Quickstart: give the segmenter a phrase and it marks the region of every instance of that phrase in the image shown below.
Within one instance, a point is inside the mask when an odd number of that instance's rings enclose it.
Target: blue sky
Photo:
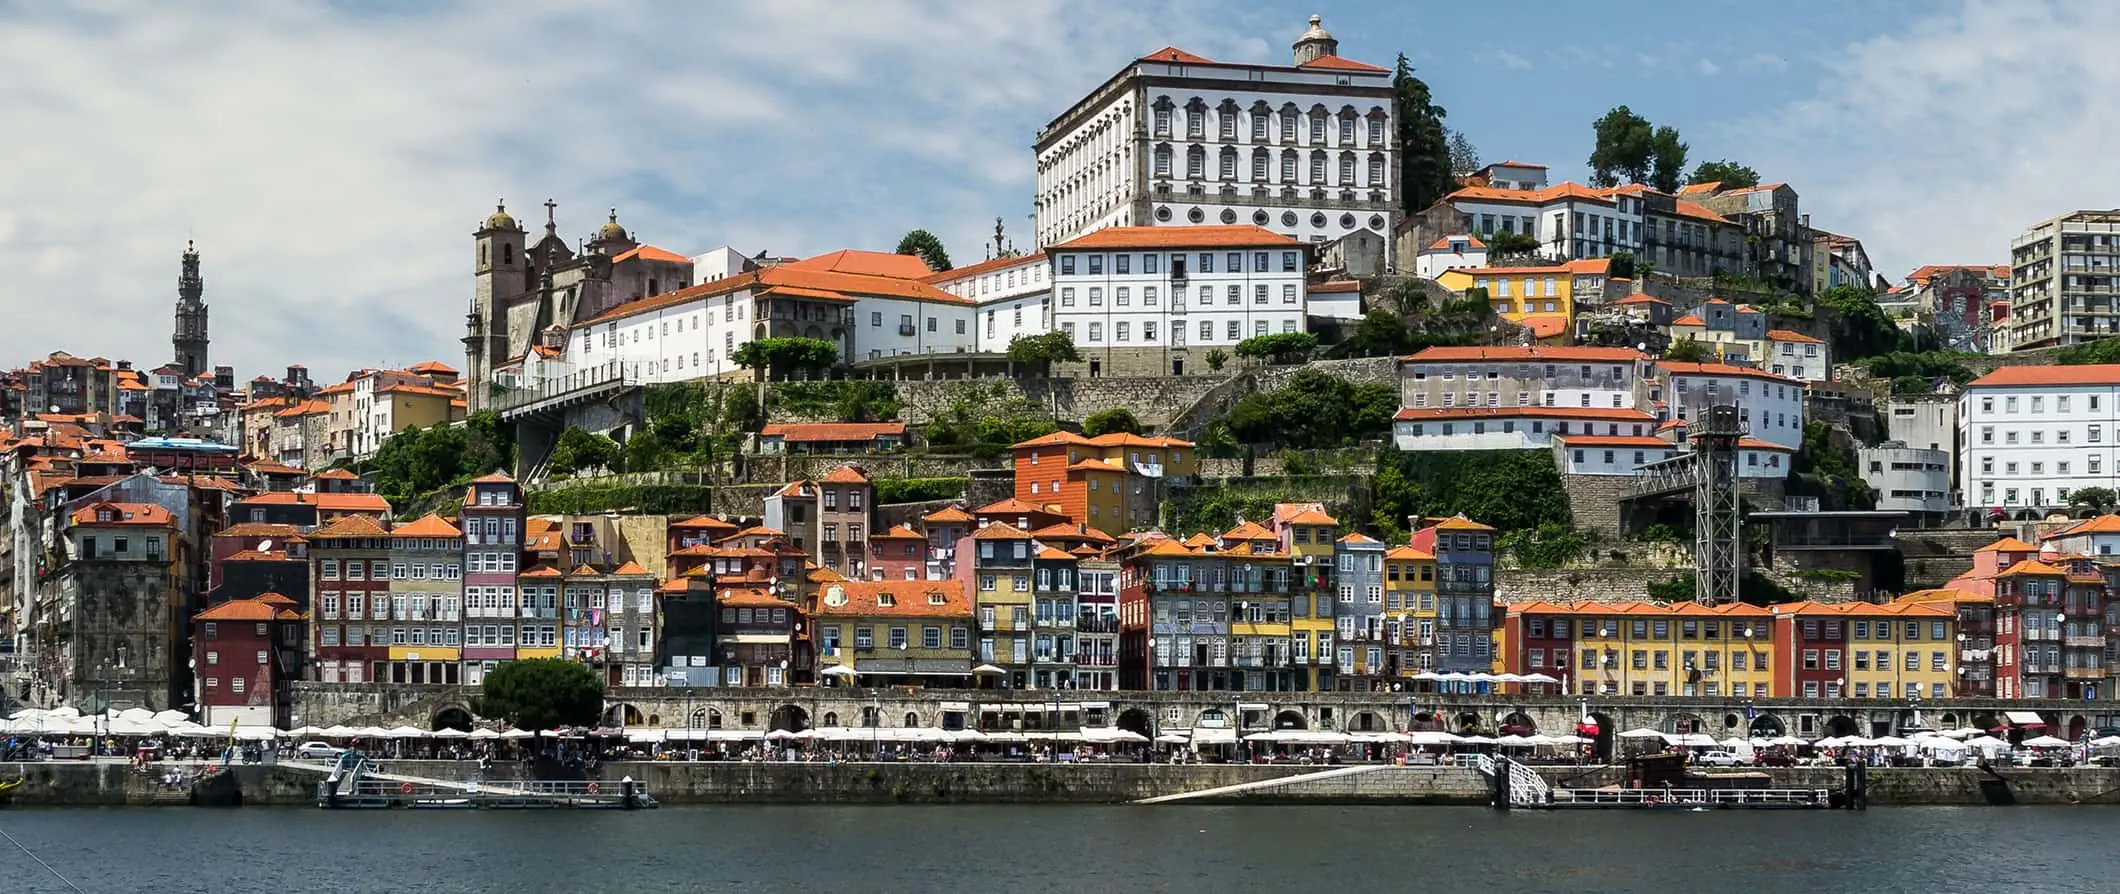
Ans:
[[[149,366],[165,361],[179,252],[195,236],[204,255],[216,361],[235,363],[243,378],[299,361],[330,380],[352,367],[459,359],[473,226],[499,196],[533,222],[553,197],[565,236],[587,235],[610,207],[645,240],[686,254],[725,244],[797,256],[847,247],[887,249],[910,227],[936,229],[960,264],[979,260],[997,215],[1027,247],[1035,130],[1132,58],[1168,44],[1220,59],[1282,61],[1310,13],[1322,14],[1348,56],[1386,66],[1403,49],[1485,158],[1548,163],[1556,179],[1584,177],[1592,120],[1617,103],[1683,132],[1695,160],[1730,157],[1796,187],[1815,225],[1863,238],[1882,271],[1895,278],[1919,264],[2001,262],[2016,230],[2065,209],[2117,206],[2108,154],[2120,116],[2120,3],[1814,1],[1579,3],[1342,2],[811,0],[582,4],[565,0],[520,0],[507,4],[234,0],[208,5],[93,0],[72,4],[0,0],[0,131],[14,136],[0,174],[0,267],[9,271],[11,326],[0,327],[0,363],[18,365],[52,350],[130,358]]]

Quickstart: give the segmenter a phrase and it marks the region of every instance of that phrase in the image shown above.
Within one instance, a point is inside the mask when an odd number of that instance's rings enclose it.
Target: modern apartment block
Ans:
[[[2073,344],[2120,333],[2120,210],[2080,210],[2037,223],[2011,241],[2010,309],[1994,350],[2018,351]]]

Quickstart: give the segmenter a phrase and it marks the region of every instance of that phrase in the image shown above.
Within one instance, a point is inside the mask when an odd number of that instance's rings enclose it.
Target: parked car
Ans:
[[[310,741],[300,745],[294,750],[297,756],[304,759],[335,759],[346,750],[321,741]]]
[[[1722,750],[1698,751],[1693,757],[1693,763],[1703,766],[1716,767],[1733,767],[1744,766],[1747,762],[1734,752]]]

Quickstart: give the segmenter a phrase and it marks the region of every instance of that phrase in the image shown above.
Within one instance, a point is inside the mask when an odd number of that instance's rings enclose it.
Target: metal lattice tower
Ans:
[[[1696,603],[1708,606],[1738,602],[1743,560],[1738,482],[1738,445],[1746,431],[1736,406],[1714,405],[1698,417],[1688,433],[1694,468]]]

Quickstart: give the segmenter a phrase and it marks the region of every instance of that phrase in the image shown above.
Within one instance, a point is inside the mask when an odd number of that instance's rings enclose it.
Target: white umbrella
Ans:
[[[654,743],[664,741],[667,731],[656,729],[636,729],[627,731],[626,737],[629,742],[638,743]]]
[[[1557,678],[1541,673],[1534,673],[1530,674],[1521,675],[1520,681],[1526,683],[1554,684],[1560,682]]]
[[[2107,736],[2092,740],[2090,744],[2095,747],[2104,748],[2120,745],[2120,736]]]
[[[787,741],[797,739],[797,733],[786,730],[774,730],[766,733],[765,738],[772,741]]]
[[[1788,735],[1784,735],[1767,741],[1768,746],[1788,747],[1800,747],[1809,744],[1807,741],[1797,737]]]
[[[379,727],[369,726],[371,727],[362,727],[355,730],[353,735],[362,738],[386,738],[390,736],[390,731]]]
[[[430,732],[418,728],[407,726],[401,726],[385,730],[383,734],[386,738],[400,739],[408,739],[427,738]]]
[[[1443,679],[1443,675],[1433,671],[1423,671],[1413,675],[1411,679],[1418,681],[1439,681]]]
[[[499,737],[503,739],[522,739],[531,738],[536,735],[528,731],[515,728],[510,729],[501,733]]]
[[[978,675],[1003,675],[1007,673],[1005,669],[992,664],[980,664],[972,669],[972,673]]]
[[[1690,733],[1688,734],[1669,734],[1664,736],[1667,743],[1675,746],[1695,748],[1710,748],[1716,746],[1716,742],[1711,736],[1701,733]]]
[[[1915,743],[1911,740],[1894,736],[1887,736],[1874,740],[1873,744],[1880,747],[1897,748],[1902,748],[1911,746]]]
[[[431,737],[439,739],[454,739],[469,738],[472,734],[464,731],[451,728],[443,728],[445,729],[436,730],[431,733]]]
[[[2010,744],[2006,741],[1995,737],[1982,735],[1967,739],[1962,743],[1965,747],[1985,750],[2005,748]]]
[[[1755,743],[1748,738],[1732,736],[1720,741],[1716,744],[1726,748],[1735,749],[1750,747]]]
[[[1494,744],[1498,741],[1493,738],[1477,735],[1459,737],[1458,741],[1462,744]]]
[[[1153,741],[1160,744],[1174,744],[1181,745],[1189,743],[1189,736],[1173,732],[1169,732],[1158,735]]]
[[[502,737],[501,733],[489,728],[482,727],[473,731],[469,734],[469,738],[476,739],[497,739]]]
[[[358,730],[342,725],[334,725],[319,731],[318,735],[328,738],[348,738],[358,735]]]
[[[839,677],[854,677],[859,675],[859,671],[849,665],[840,664],[842,665],[834,665],[821,671],[823,675]]]
[[[1656,730],[1644,728],[1639,728],[1618,733],[1618,737],[1624,739],[1662,739],[1665,734]]]
[[[1535,737],[1519,735],[1505,735],[1495,740],[1496,744],[1508,747],[1531,747],[1542,743],[1539,737]]]
[[[2073,743],[2053,736],[2040,736],[2022,741],[2022,746],[2030,748],[2057,748],[2068,747]]]
[[[1407,738],[1408,744],[1419,745],[1442,745],[1458,743],[1462,740],[1456,735],[1441,731],[1416,731],[1408,734]]]

